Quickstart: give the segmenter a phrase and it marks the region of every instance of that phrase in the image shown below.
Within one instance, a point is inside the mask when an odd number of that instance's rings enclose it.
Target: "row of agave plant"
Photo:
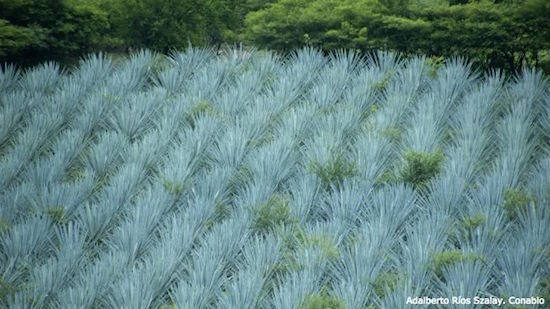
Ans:
[[[0,305],[15,308],[407,308],[407,297],[540,296],[550,300],[550,86],[542,73],[526,70],[514,78],[497,72],[477,73],[461,58],[439,65],[424,57],[402,58],[384,51],[366,57],[343,50],[327,56],[309,47],[285,57],[258,51],[230,50],[220,56],[209,50],[192,48],[166,57],[142,50],[117,63],[102,54],[88,56],[75,68],[64,72],[53,62],[22,72],[7,64],[0,72]]]

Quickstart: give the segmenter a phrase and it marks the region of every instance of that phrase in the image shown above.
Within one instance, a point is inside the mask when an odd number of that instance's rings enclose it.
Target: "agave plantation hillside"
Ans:
[[[550,297],[550,87],[544,75],[528,70],[516,77],[472,72],[467,62],[457,59],[441,64],[422,57],[402,59],[388,52],[363,57],[347,51],[326,56],[313,49],[301,49],[285,59],[265,52],[236,50],[217,55],[206,49],[191,49],[165,57],[142,50],[115,64],[105,55],[90,56],[70,71],[61,71],[57,65],[49,62],[23,72],[6,65],[0,75],[0,307],[21,308],[405,308],[408,297],[524,297]]]

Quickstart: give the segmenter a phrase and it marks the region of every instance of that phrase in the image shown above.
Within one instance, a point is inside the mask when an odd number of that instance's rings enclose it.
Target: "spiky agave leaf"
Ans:
[[[345,179],[340,187],[333,187],[332,194],[326,199],[326,203],[323,208],[324,208],[325,217],[332,219],[337,219],[351,228],[355,226],[360,220],[363,209],[367,207],[366,202],[372,191],[372,186],[355,178],[350,180]]]
[[[320,202],[321,192],[321,187],[318,178],[314,175],[305,175],[302,177],[294,177],[288,184],[289,190],[292,196],[292,206],[291,211],[300,222],[302,224],[306,222],[310,219],[310,215],[316,211],[312,208],[321,203]]]
[[[32,105],[32,100],[26,92],[18,91],[0,94],[0,149],[2,150],[2,154],[6,151],[7,143],[13,138],[12,135],[21,123],[25,115],[29,115],[28,111]]]
[[[218,305],[227,308],[250,308],[257,307],[265,301],[264,286],[270,275],[270,269],[279,259],[279,251],[281,247],[281,239],[277,237],[269,237],[262,239],[256,236],[250,240],[243,250],[243,262],[236,267],[238,271],[234,279],[228,285],[227,291],[222,294],[220,299]]]
[[[221,287],[226,279],[223,278],[224,270],[229,263],[233,263],[240,247],[243,245],[246,238],[246,231],[248,223],[241,218],[236,217],[225,221],[221,224],[214,227],[213,231],[204,238],[204,245],[194,251],[192,259],[189,265],[186,265],[186,273],[185,277],[180,278],[180,282],[177,288],[172,291],[172,298],[178,306],[185,307],[192,305],[200,307],[210,306],[218,298]],[[241,214],[246,215],[243,211]]]
[[[159,90],[145,95],[141,94],[132,96],[122,105],[118,107],[110,122],[112,127],[118,131],[125,134],[130,140],[132,140],[140,136],[149,128],[152,123],[151,120],[159,110],[159,106],[165,97],[165,92]]]
[[[467,260],[463,262],[456,263],[448,267],[444,268],[443,272],[446,283],[441,285],[441,295],[452,295],[458,298],[458,296],[471,299],[476,296],[487,297],[491,295],[490,291],[490,287],[493,283],[491,277],[491,269],[481,261],[477,260]],[[481,308],[481,306],[474,306],[471,308]]]
[[[21,72],[19,70],[14,64],[5,64],[0,66],[0,92],[5,93],[8,91],[12,91],[16,88],[18,81],[21,76]]]
[[[304,259],[300,261],[304,268],[298,271],[294,271],[285,277],[279,279],[280,283],[275,287],[274,291],[273,306],[276,308],[291,308],[300,307],[307,296],[314,293],[320,289],[321,277],[321,273],[325,266],[321,257],[321,251],[317,248],[312,249],[305,249],[302,255]]]
[[[51,93],[55,89],[59,82],[62,77],[59,65],[54,62],[46,62],[25,72],[22,77],[20,81],[21,87],[23,90],[33,94],[42,95],[46,95]]]

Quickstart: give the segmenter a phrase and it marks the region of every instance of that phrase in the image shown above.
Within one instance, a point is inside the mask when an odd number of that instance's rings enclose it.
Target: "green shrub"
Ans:
[[[480,214],[476,214],[465,218],[459,222],[458,231],[454,230],[450,231],[449,236],[456,239],[457,232],[462,233],[465,238],[471,240],[473,236],[476,229],[480,227],[485,223],[487,219],[484,215]],[[458,246],[458,241],[457,244]]]
[[[220,111],[207,100],[201,100],[184,113],[184,117],[185,121],[189,123],[193,128],[195,124],[195,118],[203,114],[211,115],[223,120],[224,118],[222,112]]]
[[[267,132],[257,139],[252,138],[248,140],[247,141],[246,143],[247,147],[252,148],[258,148],[270,143],[274,141],[275,137],[273,132],[268,130]]]
[[[205,100],[200,100],[196,105],[192,107],[191,111],[189,113],[193,115],[196,115],[202,113],[214,112],[215,110],[211,103]]]
[[[377,108],[376,104],[372,103],[374,104],[371,105],[370,112],[373,113],[377,112]]]
[[[82,166],[81,166],[77,164],[73,164],[67,171],[62,181],[65,183],[71,183],[80,181],[86,178],[86,174]]]
[[[486,218],[485,216],[481,214],[476,214],[478,215],[471,216],[464,219],[462,223],[463,223],[464,228],[465,228],[470,231],[473,230],[482,225],[486,222]]]
[[[320,292],[310,295],[306,296],[300,308],[305,309],[344,309],[345,305],[343,300],[336,297],[328,294],[326,287],[324,287]]]
[[[10,226],[9,222],[1,218],[0,219],[0,236],[7,232],[9,230]]]
[[[384,272],[380,273],[372,284],[373,289],[376,294],[379,298],[384,298],[386,294],[386,287],[389,291],[393,291],[399,281],[404,275],[394,271],[389,272]]]
[[[300,243],[306,248],[313,247],[318,247],[322,254],[322,256],[327,258],[330,260],[336,260],[340,258],[340,254],[339,250],[337,246],[332,239],[323,235],[310,235],[303,233],[301,239],[299,239]]]
[[[340,257],[340,252],[335,242],[329,237],[324,235],[308,234],[295,219],[288,224],[278,231],[278,235],[282,235],[283,244],[281,250],[281,259],[273,267],[274,271],[280,276],[289,271],[298,271],[305,266],[303,261],[295,257],[300,256],[301,250],[310,249],[320,251],[320,259],[323,260],[337,261]]]
[[[178,196],[182,193],[185,188],[185,186],[183,183],[179,182],[169,181],[165,181],[163,184],[164,189],[171,194]]]
[[[65,224],[68,222],[65,209],[61,207],[50,207],[45,210],[45,214],[49,216],[52,220],[55,223],[60,225]]]
[[[13,140],[12,142],[9,138],[2,143],[0,143],[0,158],[7,154],[12,146],[13,146]]]
[[[230,207],[231,205],[222,201],[222,200],[218,198],[215,200],[215,204],[214,217],[217,218],[225,218],[229,215],[230,211]]]
[[[383,173],[376,178],[376,183],[381,184],[390,184],[395,183],[399,181],[399,179],[394,172],[390,171],[388,171]]]
[[[98,177],[94,183],[93,192],[96,193],[101,191],[105,186],[109,184],[110,180],[110,175],[105,175]]]
[[[527,207],[533,200],[526,191],[525,189],[521,188],[510,188],[505,191],[505,196],[503,206],[509,218],[512,220],[516,219],[519,213],[524,213],[527,211]]]
[[[356,170],[355,162],[349,160],[342,154],[337,154],[330,157],[328,161],[324,165],[316,161],[312,161],[308,167],[309,171],[317,175],[326,190],[330,189],[331,185],[334,185],[338,189],[342,184],[345,179],[350,178],[356,175],[357,171]]]
[[[412,184],[416,188],[421,188],[425,187],[427,181],[428,181],[435,176],[441,171],[441,166],[445,156],[440,152],[430,153],[422,152],[408,151],[403,155],[405,162],[400,171],[399,176],[401,181]]]
[[[361,113],[360,119],[361,121],[365,121],[370,115],[376,113],[378,109],[375,103],[372,103],[370,107],[371,108],[368,108],[364,109]]]
[[[17,288],[12,285],[4,280],[1,276],[0,278],[0,305],[4,305],[9,295],[13,295],[17,290]]]
[[[426,59],[426,63],[429,67],[429,75],[432,79],[436,79],[437,77],[437,71],[445,65],[445,58],[441,56],[434,56]]]
[[[433,255],[432,260],[433,269],[436,275],[441,279],[443,279],[443,269],[452,265],[463,262],[479,260],[484,261],[483,257],[474,253],[463,254],[461,250],[444,250],[446,251],[437,252]]]
[[[271,273],[275,276],[281,277],[282,276],[290,271],[298,271],[303,268],[296,259],[296,251],[306,237],[304,230],[296,221],[292,224],[287,226],[281,227],[281,230],[277,232],[282,238],[282,244],[280,252],[280,259],[276,263],[271,266]]]
[[[289,252],[284,252],[279,260],[279,261],[270,266],[270,272],[274,277],[280,277],[292,271],[299,272],[304,267],[298,263],[295,258],[293,254]]]
[[[537,296],[544,298],[547,302],[550,298],[550,275],[547,275],[547,276],[540,279],[539,284],[539,292]]]
[[[253,229],[260,233],[268,233],[278,226],[295,222],[292,218],[289,203],[290,205],[290,198],[276,194],[272,194],[267,201],[260,205],[258,205],[252,209],[253,215]]]
[[[448,250],[436,253],[433,258],[433,267],[435,272],[438,277],[442,278],[443,276],[442,272],[443,268],[450,266],[456,263],[463,262],[467,259],[460,250]]]
[[[382,79],[375,84],[375,90],[379,91],[380,92],[384,91],[389,84],[392,79],[395,72],[394,70],[390,70],[386,71]]]
[[[281,259],[272,268],[274,273],[280,276],[289,271],[298,271],[305,266],[302,261],[295,258],[300,255],[300,250],[308,249],[319,250],[321,259],[324,260],[335,261],[341,258],[339,249],[335,242],[328,236],[315,234],[309,234],[304,231],[297,221],[293,221],[288,225],[286,225],[280,234],[282,234],[283,244],[281,251]]]
[[[404,134],[404,130],[402,128],[395,126],[391,126],[385,128],[381,130],[381,134],[389,139],[394,142],[399,142],[402,138]]]

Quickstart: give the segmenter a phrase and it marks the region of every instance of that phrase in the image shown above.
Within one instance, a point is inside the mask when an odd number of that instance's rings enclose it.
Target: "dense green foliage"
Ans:
[[[504,201],[503,206],[507,213],[510,218],[517,218],[518,214],[522,214],[524,215],[527,210],[528,205],[532,202],[531,198],[528,194],[522,187],[518,189],[507,189],[505,192],[505,197]]]
[[[59,59],[69,55],[77,55],[104,48],[109,41],[104,35],[110,26],[110,21],[106,12],[91,4],[86,1],[68,0],[0,0],[0,59],[4,60],[28,63],[46,59]]]
[[[255,205],[251,207],[253,215],[254,227],[255,230],[260,233],[265,232],[263,233],[269,232],[278,226],[293,221],[290,217],[291,213],[289,205],[289,199],[278,195],[271,195],[268,200],[260,205]]]
[[[60,60],[85,54],[91,51],[104,50],[117,52],[145,47],[161,51],[186,48],[188,44],[201,45],[216,45],[238,41],[238,34],[242,32],[244,17],[248,11],[263,8],[268,1],[212,0],[208,1],[196,0],[174,1],[150,0],[141,1],[133,0],[0,0],[0,61],[16,62],[20,64],[31,64],[44,60]]]
[[[541,65],[542,58],[546,67],[549,63],[548,57],[550,30],[550,3],[545,0],[501,1],[456,1],[425,1],[403,0],[398,1],[382,0],[341,0],[281,0],[266,9],[247,15],[245,37],[250,41],[264,47],[283,50],[290,50],[298,46],[309,44],[327,50],[338,48],[351,48],[365,51],[383,49],[395,50],[407,54],[424,54],[432,56],[449,56],[462,55],[476,60],[481,67],[498,67],[515,70],[524,65]]]
[[[319,293],[307,296],[300,308],[305,309],[344,309],[345,305],[343,301],[335,297],[328,295],[326,291],[324,290]]]
[[[476,61],[477,66],[485,69],[495,67],[516,71],[523,66],[536,66],[550,70],[550,2],[543,0],[316,0],[214,0],[206,1],[196,0],[174,1],[150,0],[96,0],[92,1],[74,0],[16,0],[0,0],[0,60],[24,63],[78,56],[91,51],[104,50],[120,52],[143,47],[160,51],[185,48],[188,44],[218,46],[240,42],[285,52],[307,44],[326,50],[349,48],[363,51],[382,50],[393,50],[407,55],[420,54],[437,57],[465,56]]]
[[[211,44],[217,44],[234,39],[239,21],[243,14],[237,3],[241,1],[231,0],[222,0],[204,1],[200,0],[170,1],[148,0],[143,1],[129,0],[114,1],[110,0],[99,0],[99,6],[109,13],[112,27],[110,31],[113,36],[119,39],[119,44],[126,47],[149,47],[164,51],[182,48],[191,43],[196,45]]]
[[[444,158],[443,154],[441,152],[431,153],[415,152],[409,151],[404,154],[405,163],[400,172],[400,179],[404,182],[412,184],[415,187],[422,187],[426,185],[426,182],[435,176],[440,172],[442,163]]]
[[[477,261],[475,260],[483,261],[483,257],[471,253],[465,254],[459,250],[447,250],[439,252],[433,254],[432,259],[433,266],[435,274],[440,278],[443,278],[443,270],[446,268],[458,263],[463,263],[467,261]]]
[[[341,154],[337,154],[332,156],[331,156],[325,164],[315,161],[310,162],[308,169],[313,173],[317,175],[326,189],[330,189],[332,185],[335,189],[336,188],[340,187],[345,179],[350,178],[356,174],[354,162],[351,162]]]

